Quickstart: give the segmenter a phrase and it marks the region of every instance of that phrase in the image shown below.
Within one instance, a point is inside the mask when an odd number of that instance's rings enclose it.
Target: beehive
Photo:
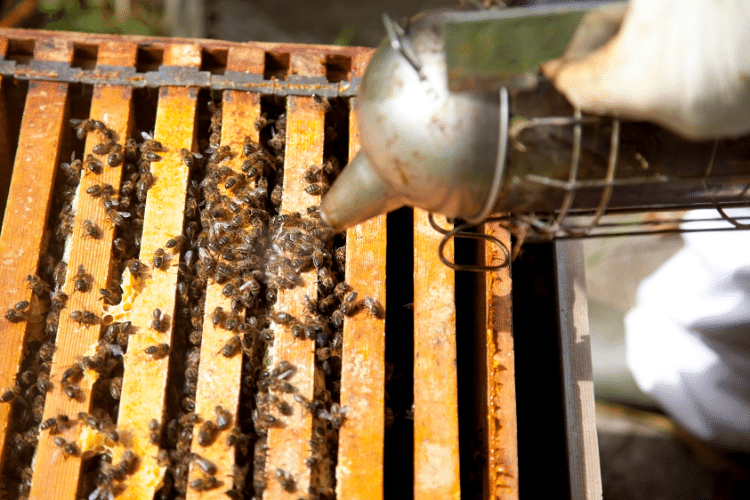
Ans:
[[[0,192],[8,192],[0,241],[3,303],[10,310],[20,301],[30,301],[17,318],[0,320],[4,348],[0,354],[0,386],[12,390],[0,411],[3,484],[8,497],[53,498],[225,498],[384,498],[389,490],[418,498],[458,498],[464,490],[489,499],[518,497],[513,348],[510,332],[510,276],[507,269],[483,275],[481,286],[473,290],[473,329],[479,331],[475,356],[478,434],[470,449],[459,442],[457,359],[456,276],[438,260],[436,249],[441,238],[421,211],[382,216],[324,241],[327,265],[304,265],[290,286],[259,280],[263,291],[253,304],[236,308],[238,323],[261,322],[240,354],[227,356],[222,352],[234,336],[225,316],[213,322],[217,306],[230,312],[233,300],[223,292],[227,281],[213,268],[205,280],[180,289],[198,265],[235,265],[217,244],[233,217],[211,213],[207,179],[221,170],[211,189],[242,206],[241,197],[228,180],[234,177],[250,193],[259,189],[260,176],[269,180],[268,199],[282,191],[279,206],[269,200],[264,207],[271,221],[297,227],[276,217],[300,212],[303,219],[316,220],[307,210],[321,199],[305,177],[309,168],[337,158],[342,167],[360,146],[356,119],[349,109],[372,49],[67,34],[0,29],[0,71],[3,75],[0,104]],[[307,301],[325,299],[333,290],[324,280],[346,281],[357,294],[355,314],[343,315],[343,328],[331,327],[330,311],[307,311]],[[82,170],[77,184],[59,164],[91,155],[108,134],[124,148],[124,162],[107,165],[110,154],[93,155],[104,165]],[[408,382],[407,397],[413,408],[391,408],[386,379],[404,369],[387,361],[387,345],[405,349]],[[256,143],[273,153],[275,173],[251,177],[242,148]],[[62,260],[68,268],[58,287],[70,297],[49,329],[54,268]],[[157,268],[151,259],[173,236],[186,234],[191,222],[207,232],[207,242],[194,233],[177,252],[165,249],[165,264]],[[298,338],[293,326],[311,323],[305,316],[322,317],[331,330],[323,338]],[[411,461],[396,477],[413,476],[406,488],[388,482],[387,454]],[[105,348],[110,373],[95,365],[73,376],[65,372]],[[217,405],[229,413],[232,422],[208,440],[202,434],[206,421],[218,422]],[[115,325],[130,321],[130,333],[121,347],[100,343]],[[113,185],[119,205],[107,211],[91,186]],[[128,138],[137,138],[136,159],[152,155],[146,173],[128,164]],[[124,210],[126,184],[132,177],[140,187],[145,174],[150,180],[147,192],[130,194],[131,206]],[[124,299],[106,308],[97,290],[119,286]],[[461,462],[477,464],[478,487],[461,482]],[[255,266],[268,277],[269,248],[273,248],[273,228]],[[130,278],[125,264],[136,257],[146,264],[142,278]],[[40,275],[51,288],[33,294],[26,276]],[[393,422],[408,430],[395,436],[414,436],[410,442],[387,440]],[[71,311],[95,311],[94,325],[74,320]],[[259,224],[236,223],[238,242]],[[485,228],[509,245],[509,234],[497,224]],[[360,302],[365,298],[386,308],[383,317]],[[168,344],[164,357],[147,354],[147,347]],[[488,246],[486,262],[501,262],[504,256]],[[186,164],[184,151],[201,154],[193,169]],[[205,164],[225,146],[230,152],[213,166]],[[128,451],[138,458],[114,473]],[[79,141],[70,120],[80,128],[92,124]],[[185,369],[198,366],[193,388]],[[100,423],[88,425],[82,412],[96,415]],[[273,368],[292,369],[274,382]],[[71,224],[71,234],[60,234],[61,221]],[[228,444],[228,436],[238,431],[240,444]],[[277,289],[275,302],[265,297],[267,288]],[[346,300],[340,295],[331,306],[340,309]],[[153,139],[164,147],[143,146]],[[118,226],[113,210],[125,218]]]

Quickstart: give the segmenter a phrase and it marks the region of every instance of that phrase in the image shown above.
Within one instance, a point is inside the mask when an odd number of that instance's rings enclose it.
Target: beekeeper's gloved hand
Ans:
[[[597,19],[585,19],[582,27],[598,26],[598,30],[579,30],[564,57],[545,63],[541,70],[572,103],[586,112],[654,122],[687,138],[695,140],[742,136],[750,133],[750,0],[630,0],[625,11],[616,9],[606,14],[591,14]],[[593,52],[581,55],[601,38],[602,18],[612,23],[621,19],[620,31],[608,42]]]

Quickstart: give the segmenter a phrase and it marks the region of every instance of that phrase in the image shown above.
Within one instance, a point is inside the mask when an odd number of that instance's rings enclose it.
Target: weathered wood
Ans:
[[[11,140],[9,126],[9,119],[6,102],[6,84],[0,81],[0,151],[7,152],[0,156],[0,223],[4,214],[7,202],[7,197],[11,180],[14,159],[11,153]],[[8,44],[7,40],[0,39],[0,57],[5,58],[7,51]]]
[[[131,35],[94,34],[70,32],[52,32],[45,30],[16,29],[0,27],[0,37],[15,40],[28,40],[39,41],[48,39],[52,37],[70,42],[97,45],[109,42],[121,44],[124,40],[154,49],[166,49],[173,44],[194,44],[199,43],[202,48],[208,50],[229,50],[233,48],[241,48],[249,46],[248,42],[237,42],[207,39],[199,40],[181,37],[166,37]],[[265,42],[251,42],[252,47],[265,52],[300,54],[315,54],[322,59],[321,54],[334,55],[339,55],[352,58],[353,62],[362,57],[369,57],[375,50],[371,48],[361,47]],[[240,71],[257,72],[251,67],[246,67]],[[256,62],[262,70],[263,63],[262,59]]]
[[[281,213],[297,212],[304,213],[307,207],[319,204],[319,197],[307,194],[304,190],[307,184],[304,178],[304,173],[309,164],[322,164],[324,141],[324,110],[310,97],[289,96],[287,100],[287,120],[284,185]],[[312,436],[312,415],[306,412],[287,394],[277,394],[294,406],[294,414],[290,416],[278,416],[283,423],[283,427],[269,427],[267,440],[266,483],[265,498],[284,498],[295,499],[306,492],[310,484],[311,469],[303,462],[310,454],[310,447],[308,443]],[[292,382],[297,388],[297,393],[309,400],[313,400],[315,379],[315,343],[311,340],[293,338],[289,326],[275,325],[275,337],[270,352],[274,365],[286,360],[297,368]],[[317,273],[315,269],[300,274],[303,285],[288,290],[280,289],[275,310],[287,312],[298,319],[306,315],[305,295],[317,296]],[[282,469],[292,476],[296,484],[296,493],[291,493],[284,490],[274,474],[277,469]],[[296,72],[296,68],[304,68],[308,71],[316,70],[315,65],[301,56],[292,55],[290,63],[291,70]],[[316,74],[304,73],[310,76],[319,76],[325,68],[321,65]],[[315,57],[312,61],[320,61],[321,57]]]
[[[519,498],[518,479],[518,457],[515,379],[515,366],[512,330],[511,268],[508,266],[497,271],[485,273],[486,299],[486,334],[487,406],[488,468],[488,493],[490,499],[515,500]],[[496,237],[509,249],[511,248],[510,232],[498,223],[485,224],[484,230],[486,234]],[[497,265],[505,261],[506,257],[502,249],[491,243],[485,243],[485,265]]]
[[[427,211],[414,209],[414,236],[415,258],[414,285],[414,340],[415,344],[414,385],[414,498],[418,500],[440,498],[460,499],[456,354],[455,274],[453,270],[442,264],[437,255],[437,249],[443,235],[434,230],[429,223]],[[445,246],[445,255],[453,256],[453,241]],[[437,223],[447,227],[445,217],[436,217]]]
[[[571,496],[572,500],[599,500],[602,496],[602,489],[596,423],[586,290],[582,245],[580,241],[564,242],[554,242],[557,289],[563,377],[563,393],[565,405],[565,421]]]
[[[231,299],[222,294],[223,285],[211,281],[206,290],[205,313],[196,397],[196,412],[205,420],[215,420],[215,407],[219,405],[236,417],[239,407],[243,356],[239,355],[227,358],[221,354],[222,347],[233,335],[220,326],[214,326],[210,317],[217,306],[227,311],[231,310]],[[260,95],[241,91],[225,91],[223,96],[221,146],[229,145],[236,156],[224,164],[241,173],[243,140],[247,135],[257,142],[259,133],[253,125],[260,114]],[[188,489],[188,498],[225,499],[224,491],[231,488],[233,481],[235,457],[234,449],[226,445],[226,430],[221,432],[211,446],[203,447],[198,444],[198,432],[194,432],[192,446],[193,451],[213,462],[217,468],[216,478],[223,482],[223,487],[204,492]],[[249,49],[245,50],[236,49],[229,52],[228,69],[239,72],[243,67],[242,63],[258,51]],[[192,464],[190,470],[189,481],[202,476],[201,470]]]
[[[106,287],[110,279],[111,253],[114,225],[105,218],[101,200],[87,195],[86,190],[94,184],[108,184],[119,187],[123,167],[110,168],[106,166],[99,175],[84,170],[78,192],[78,198],[66,279],[63,289],[70,298],[60,318],[56,342],[57,348],[53,358],[51,378],[54,388],[47,396],[43,420],[62,414],[76,416],[80,412],[89,412],[91,408],[91,388],[96,379],[88,371],[79,384],[84,396],[80,400],[73,400],[66,396],[60,378],[65,369],[75,363],[82,354],[92,351],[100,337],[100,325],[85,326],[72,320],[69,313],[74,310],[90,310],[100,315],[103,311],[98,290]],[[81,463],[81,457],[63,457],[49,435],[49,429],[41,433],[35,461],[47,465],[35,469],[32,481],[31,498],[74,498],[77,490]],[[132,116],[132,89],[125,87],[95,86],[90,111],[90,117],[103,121],[116,135],[121,145],[129,135]],[[80,264],[93,279],[93,284],[87,293],[76,292],[74,287],[75,273]],[[130,43],[128,52],[123,51],[129,44],[122,44],[118,49],[122,65],[134,63],[136,47]],[[85,237],[84,220],[91,220],[102,229],[102,239],[96,239]],[[84,155],[92,153],[95,145],[105,140],[99,132],[92,132],[87,137]],[[63,436],[70,441],[77,441],[79,427],[73,426]],[[107,155],[96,155],[106,164]]]
[[[130,336],[125,365],[118,423],[122,442],[141,457],[138,468],[126,481],[127,488],[119,498],[134,499],[152,498],[161,483],[166,468],[157,465],[158,446],[150,442],[148,424],[154,418],[162,422],[164,416],[169,357],[154,359],[143,351],[149,346],[161,343],[171,344],[174,321],[170,321],[168,332],[156,332],[149,327],[153,309],[158,308],[171,318],[175,317],[175,294],[178,264],[174,258],[161,270],[149,269],[144,276],[141,293],[134,300],[130,319],[137,333]],[[149,262],[158,248],[163,248],[167,240],[183,231],[184,207],[189,170],[185,165],[180,154],[182,148],[193,150],[196,131],[195,126],[198,91],[194,88],[160,87],[154,135],[169,151],[160,154],[163,159],[150,165],[155,181],[147,196],[140,254],[141,260]],[[196,45],[171,45],[164,55],[164,63],[169,65],[196,66],[200,64],[200,47]],[[120,453],[115,453],[114,461],[119,460]]]
[[[63,131],[67,124],[67,109],[68,84],[41,82],[29,84],[13,170],[0,240],[0,295],[3,313],[0,317],[0,336],[3,340],[3,347],[0,351],[0,387],[6,388],[14,384],[20,366],[24,344],[33,330],[37,336],[44,325],[42,317],[38,319],[43,323],[30,322],[10,323],[3,312],[21,300],[33,301],[32,309],[38,305],[24,279],[28,275],[37,273],[40,256],[46,245],[44,239],[45,225],[49,212]],[[4,449],[10,413],[14,403],[0,405],[0,449]],[[62,54],[56,51],[61,61],[71,61],[72,49]],[[42,56],[45,50],[39,49],[36,53]]]
[[[350,408],[346,423],[339,431],[339,445],[336,478],[337,498],[383,499],[383,480],[385,341],[385,321],[359,314],[345,319],[343,335],[340,405]],[[386,216],[382,215],[346,231],[346,281],[361,294],[375,298],[384,306],[385,298]],[[353,157],[359,150],[360,136],[353,111],[350,115],[350,139],[349,158]]]

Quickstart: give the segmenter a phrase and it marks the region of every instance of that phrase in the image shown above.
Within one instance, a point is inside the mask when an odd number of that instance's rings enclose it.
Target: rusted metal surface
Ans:
[[[515,365],[513,345],[512,326],[511,270],[510,266],[485,274],[486,293],[486,326],[487,414],[488,460],[489,498],[495,500],[515,500],[519,498],[516,400],[515,387]],[[511,248],[510,234],[508,230],[497,223],[485,224],[485,233],[498,238],[507,248]],[[495,245],[488,242],[485,246],[485,265],[492,266],[504,262],[506,255]]]
[[[37,302],[24,279],[30,274],[36,274],[41,254],[45,246],[44,236],[45,224],[50,208],[52,191],[67,114],[68,84],[37,82],[29,85],[14,166],[0,241],[0,293],[4,311],[18,301],[27,300],[33,302],[31,310],[36,310]],[[3,348],[0,352],[0,386],[6,388],[15,384],[25,343],[29,335],[40,336],[44,326],[42,318],[27,322],[11,323],[3,315],[0,319],[0,335],[3,339]],[[0,449],[5,449],[11,404],[0,405]],[[70,60],[73,51],[57,51],[54,55],[64,60]],[[42,57],[53,57],[41,49],[35,55]]]
[[[143,352],[148,346],[164,343],[170,344],[175,321],[171,321],[166,332],[157,332],[149,327],[153,309],[158,308],[171,318],[175,317],[175,292],[178,268],[176,262],[170,261],[163,270],[149,269],[143,280],[140,293],[134,301],[130,319],[138,333],[131,335],[125,359],[125,367],[118,420],[118,427],[126,445],[141,457],[138,468],[127,480],[127,490],[118,498],[127,499],[151,498],[161,483],[166,468],[157,464],[158,446],[150,441],[148,423],[153,419],[163,422],[169,361],[169,356],[157,360]],[[168,239],[182,233],[188,174],[188,169],[179,153],[182,148],[192,151],[194,147],[197,89],[178,87],[164,87],[160,89],[154,136],[168,151],[160,154],[163,159],[152,163],[151,170],[156,181],[149,192],[146,203],[140,255],[141,260],[149,262],[157,249],[163,247]],[[165,60],[172,64],[195,64],[200,61],[200,48],[196,45],[175,46],[165,54]],[[119,460],[122,453],[115,453],[114,460]]]
[[[231,310],[231,299],[222,294],[223,284],[212,282],[207,287],[198,381],[196,395],[196,411],[204,420],[215,419],[215,407],[220,406],[234,415],[234,425],[238,425],[237,418],[239,407],[243,356],[224,357],[221,353],[223,347],[233,334],[210,320],[215,308],[220,307],[226,311]],[[226,90],[223,95],[221,145],[230,147],[235,155],[226,165],[239,173],[244,159],[241,155],[246,135],[256,142],[259,134],[254,124],[260,113],[260,94]],[[232,487],[233,482],[235,458],[234,448],[226,444],[226,435],[231,429],[219,432],[217,439],[209,446],[203,447],[198,444],[198,432],[193,433],[192,450],[215,464],[217,468],[216,478],[223,483],[223,487],[207,491],[188,490],[188,498],[215,499],[226,499],[224,491]],[[240,68],[246,60],[248,50],[232,49],[229,53],[228,67]],[[190,471],[189,482],[202,476],[201,469],[192,464]]]
[[[287,100],[287,120],[284,187],[281,213],[299,212],[304,214],[307,207],[319,204],[319,197],[305,193],[304,172],[310,164],[322,165],[324,141],[324,110],[312,98],[291,96]],[[284,498],[295,499],[309,488],[311,471],[305,464],[305,460],[310,454],[313,418],[298,405],[289,394],[276,394],[295,407],[294,413],[288,417],[282,415],[283,427],[271,427],[268,431],[268,449],[266,465],[266,483],[265,498]],[[276,325],[271,355],[274,365],[286,360],[297,368],[291,382],[296,386],[298,394],[310,400],[314,398],[315,378],[315,341],[293,338],[289,326]],[[279,311],[284,311],[299,319],[305,315],[305,295],[317,296],[317,273],[314,269],[300,274],[303,285],[289,290],[280,289],[275,307]],[[274,475],[277,468],[286,471],[296,482],[296,492],[286,491]],[[294,68],[306,68],[314,71],[314,60],[321,60],[317,56],[311,60],[305,55],[298,55],[289,63]],[[323,65],[316,71],[323,72]]]
[[[415,208],[414,215],[414,237],[415,259],[414,282],[414,460],[414,498],[420,500],[438,498],[460,499],[460,482],[458,428],[458,405],[456,359],[456,316],[454,271],[441,263],[435,250],[443,236],[430,226],[427,212]],[[445,256],[453,256],[453,241],[445,245]],[[436,218],[438,224],[447,228],[445,219],[441,216]]]
[[[336,474],[337,483],[336,490],[338,498],[378,499],[383,498],[384,395],[385,377],[385,321],[360,315],[347,318],[344,324],[341,385],[341,406],[350,408],[346,424],[339,432],[339,447]],[[382,278],[385,274],[386,234],[386,216],[382,215],[347,231],[346,281],[354,288],[378,300],[380,304],[385,304],[385,283]],[[355,113],[350,113],[350,159],[358,152],[360,139]]]
[[[240,90],[279,95],[318,95],[326,97],[349,97],[354,95],[359,83],[359,77],[346,78],[340,81],[326,72],[326,58],[335,55],[356,59],[364,52],[369,56],[371,50],[353,47],[340,47],[254,42],[251,46],[262,53],[290,53],[312,61],[317,55],[323,71],[314,74],[301,67],[299,71],[290,70],[286,79],[265,78],[262,71],[252,71],[264,62],[255,58],[247,68],[232,68],[228,66],[201,70],[200,64],[196,67],[177,67],[166,62],[155,71],[143,70],[103,61],[93,69],[85,69],[64,63],[33,60],[27,65],[19,64],[14,60],[0,61],[0,74],[20,79],[58,81],[70,83],[104,83],[137,87],[190,86],[208,87],[214,90]],[[138,44],[141,49],[159,54],[172,45],[199,42],[203,52],[216,53],[225,58],[229,50],[248,46],[243,44],[224,41],[132,36],[127,38],[129,42]],[[117,42],[123,38],[110,35],[84,35],[76,33],[60,33],[56,39],[72,43],[100,44]],[[47,31],[0,29],[0,37],[43,43],[49,39]]]

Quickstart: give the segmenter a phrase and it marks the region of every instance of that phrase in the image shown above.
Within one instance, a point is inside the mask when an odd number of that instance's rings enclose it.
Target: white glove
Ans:
[[[654,122],[687,138],[697,140],[742,136],[750,133],[750,0],[630,0],[619,32],[600,49],[581,57],[581,40],[588,36],[577,31],[576,49],[568,51],[564,57],[544,63],[542,71],[567,98],[574,105],[588,112]],[[593,22],[589,19],[581,25],[590,28]]]

